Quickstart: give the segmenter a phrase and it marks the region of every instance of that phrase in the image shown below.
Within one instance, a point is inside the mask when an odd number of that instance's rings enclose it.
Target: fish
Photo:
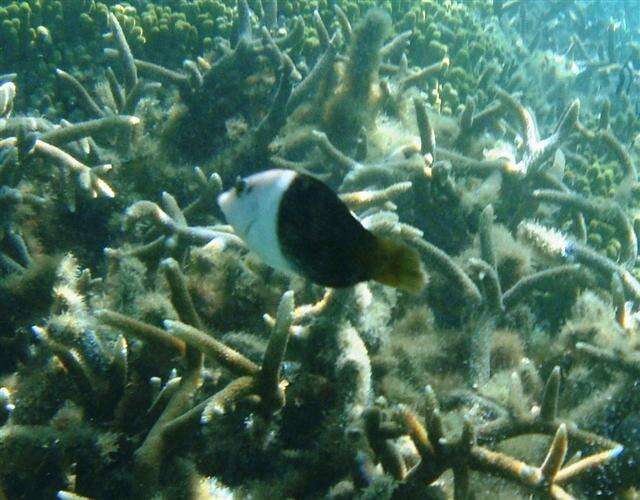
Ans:
[[[227,221],[246,245],[268,265],[283,272],[302,276],[319,285],[334,288],[348,287],[364,281],[373,280],[417,295],[425,285],[426,278],[418,252],[404,243],[376,235],[365,228],[334,191],[323,182],[309,174],[283,169],[271,169],[237,179],[233,187],[218,196],[217,202]]]

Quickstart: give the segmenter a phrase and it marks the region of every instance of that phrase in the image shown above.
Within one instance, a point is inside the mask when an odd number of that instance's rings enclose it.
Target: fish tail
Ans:
[[[367,265],[372,279],[386,285],[391,286],[415,294],[420,293],[426,283],[426,277],[419,254],[416,250],[406,245],[387,238],[376,237],[375,248],[367,258]]]

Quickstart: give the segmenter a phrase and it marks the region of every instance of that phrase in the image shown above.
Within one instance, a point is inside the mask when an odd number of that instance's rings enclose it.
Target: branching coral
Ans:
[[[623,449],[620,445],[577,430],[572,424],[555,422],[558,402],[559,368],[555,368],[547,383],[541,407],[534,407],[535,416],[527,416],[523,404],[519,378],[513,374],[510,417],[498,419],[475,429],[470,416],[463,418],[463,428],[459,438],[449,439],[444,437],[444,426],[438,402],[432,388],[427,385],[424,404],[426,428],[408,407],[399,408],[399,415],[405,425],[399,426],[391,421],[384,422],[378,408],[370,410],[366,418],[366,432],[377,459],[382,463],[385,470],[402,482],[394,495],[401,497],[420,494],[426,484],[434,483],[447,469],[453,469],[454,494],[456,498],[466,498],[471,494],[470,471],[481,471],[507,479],[554,498],[569,498],[562,485],[576,477],[602,465],[620,455]],[[539,432],[555,435],[541,467],[534,467],[502,453],[485,448],[481,443],[491,443],[520,434]],[[596,444],[611,448],[606,451],[594,454],[563,466],[568,448],[568,440],[571,436],[584,441],[589,445]],[[405,431],[409,434],[419,457],[419,462],[409,469],[405,464],[405,460],[394,443]]]
[[[370,2],[198,2],[116,4],[29,1],[0,8],[0,36],[12,50],[2,55],[19,73],[0,75],[0,299],[0,497],[120,498],[191,497],[224,489],[240,496],[387,498],[589,497],[597,490],[614,498],[637,486],[637,394],[632,388],[638,372],[637,149],[634,140],[639,124],[633,108],[637,60],[626,26],[602,25],[602,45],[584,15],[600,8],[575,4],[530,7],[542,15],[538,33],[523,32],[530,14],[521,2],[388,2],[367,13]],[[222,219],[215,197],[237,177],[275,166],[316,174],[329,184],[369,231],[415,246],[431,276],[423,294],[412,298],[373,282],[342,290],[322,289],[299,277],[282,274],[262,264]],[[17,58],[47,53],[30,74]],[[38,92],[31,91],[33,75],[46,75]],[[68,45],[82,38],[80,55],[69,55]],[[79,21],[77,33],[64,33],[73,14]],[[48,82],[57,77],[57,94]],[[42,113],[30,111],[40,100]]]

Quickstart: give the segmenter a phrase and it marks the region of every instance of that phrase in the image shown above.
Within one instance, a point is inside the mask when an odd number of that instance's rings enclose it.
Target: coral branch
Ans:
[[[332,68],[336,58],[339,42],[339,38],[335,34],[329,41],[325,51],[308,74],[292,91],[287,106],[289,112],[293,110],[309,97],[327,76]]]
[[[548,137],[541,140],[534,120],[530,112],[513,97],[502,89],[498,89],[496,94],[504,106],[512,110],[519,119],[522,130],[525,151],[523,157],[516,165],[516,172],[527,176],[539,173],[543,163],[550,157],[567,137],[577,123],[580,105],[579,100],[574,100],[563,113],[553,133]]]
[[[202,423],[208,423],[212,421],[214,417],[223,415],[239,400],[254,393],[256,389],[256,381],[254,377],[242,376],[229,383],[225,388],[218,392],[206,401],[202,409],[200,418]]]
[[[438,248],[434,245],[421,238],[414,238],[409,241],[416,246],[424,257],[426,261],[427,266],[443,274],[446,278],[450,280],[453,286],[471,306],[479,305],[482,301],[482,297],[477,287],[461,267],[457,264],[443,251]]]
[[[636,377],[640,375],[640,353],[636,352],[628,353],[608,349],[604,349],[582,342],[577,342],[575,346],[576,352],[580,355],[588,358],[594,361],[602,363],[612,368],[624,371]]]
[[[56,69],[56,74],[62,81],[66,82],[76,95],[82,104],[90,114],[99,117],[104,117],[105,113],[97,103],[91,96],[84,86],[74,77],[68,73],[60,69]]]
[[[518,231],[519,237],[531,243],[535,248],[551,258],[572,259],[595,271],[603,274],[608,277],[612,274],[618,273],[621,279],[626,292],[633,297],[636,301],[640,302],[640,283],[630,272],[610,259],[601,255],[586,245],[573,241],[560,232],[530,221],[523,221],[519,226]]]
[[[540,406],[540,418],[546,421],[554,421],[557,417],[557,412],[559,396],[560,382],[560,367],[556,366],[552,371],[545,386]]]
[[[480,241],[481,257],[491,268],[496,269],[496,258],[494,246],[492,229],[493,227],[494,211],[492,205],[488,205],[483,210],[480,217],[479,230],[478,232]]]
[[[340,194],[340,199],[352,209],[364,209],[379,203],[383,203],[392,199],[399,195],[408,191],[412,188],[412,182],[407,181],[393,184],[384,189],[378,190],[367,190]]]
[[[342,33],[344,38],[347,43],[350,43],[352,34],[352,28],[349,20],[346,14],[339,5],[335,4],[334,7],[335,13],[341,28]]]
[[[41,136],[41,140],[54,146],[58,146],[97,134],[109,133],[114,134],[120,129],[124,129],[128,130],[140,124],[140,119],[134,116],[119,115],[115,115],[73,124],[65,127],[60,127],[47,132]]]
[[[484,472],[507,479],[536,492],[560,499],[571,498],[560,485],[595,467],[600,466],[621,454],[622,446],[614,445],[610,450],[592,455],[578,462],[562,468],[567,453],[569,433],[568,426],[564,423],[559,424],[553,433],[554,437],[541,467],[533,466],[502,453],[493,451],[475,443],[475,433],[469,421],[465,419],[461,436],[456,441],[442,438],[442,429],[437,406],[427,405],[426,416],[426,427],[421,423],[417,416],[406,407],[401,410],[406,430],[411,438],[420,456],[420,463],[408,472],[398,492],[398,498],[412,490],[412,484],[420,482],[433,483],[448,469],[454,469],[456,492],[456,498],[460,498],[464,489],[468,488],[468,469]]]
[[[183,342],[160,328],[151,325],[110,310],[99,310],[94,312],[97,319],[105,324],[116,328],[127,334],[132,335],[142,340],[162,346],[171,350],[177,351],[183,355],[185,351],[185,346]]]
[[[134,471],[136,495],[141,498],[149,498],[151,493],[156,489],[159,479],[161,465],[165,457],[168,433],[166,426],[189,409],[193,395],[199,386],[202,367],[203,357],[200,353],[187,344],[185,351],[186,367],[179,386],[175,391],[164,410],[149,432],[140,446],[135,452],[134,461]],[[198,327],[202,324],[187,290],[185,280],[177,262],[172,259],[165,259],[161,266],[169,284],[173,304],[182,320],[189,321]]]
[[[545,291],[549,291],[557,289],[558,283],[571,284],[574,286],[589,286],[595,284],[590,280],[583,267],[577,264],[569,264],[551,268],[523,277],[512,287],[503,293],[503,303],[506,310],[511,309],[535,290]]]
[[[113,13],[109,13],[109,24],[119,52],[125,75],[125,84],[128,91],[131,91],[138,81],[137,71],[133,56],[121,26],[119,22]]]
[[[182,341],[213,359],[234,373],[240,375],[257,375],[261,368],[241,354],[225,345],[206,333],[182,322],[169,320],[165,320],[164,325],[168,332]]]
[[[616,226],[622,241],[622,247],[621,258],[628,269],[632,269],[636,262],[638,251],[638,241],[632,224],[622,208],[614,202],[595,198],[588,199],[576,193],[539,189],[533,192],[533,197],[539,200],[560,205],[576,211],[582,212],[593,217],[597,217]]]
[[[289,331],[294,318],[295,305],[293,291],[287,291],[282,296],[276,316],[276,323],[264,354],[261,368],[257,380],[261,402],[270,413],[284,406],[284,393],[281,388],[280,375],[281,367],[289,337]]]
[[[431,162],[435,161],[436,148],[435,135],[433,128],[431,126],[424,102],[419,98],[414,99],[414,104],[420,137],[421,151],[421,155],[431,154]]]

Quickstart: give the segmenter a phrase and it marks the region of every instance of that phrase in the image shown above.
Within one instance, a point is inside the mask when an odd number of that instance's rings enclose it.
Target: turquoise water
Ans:
[[[277,1],[168,0],[164,1],[2,0],[0,8],[0,499],[419,498],[637,498],[639,453],[640,291],[637,232],[640,206],[640,12],[636,1]]]

